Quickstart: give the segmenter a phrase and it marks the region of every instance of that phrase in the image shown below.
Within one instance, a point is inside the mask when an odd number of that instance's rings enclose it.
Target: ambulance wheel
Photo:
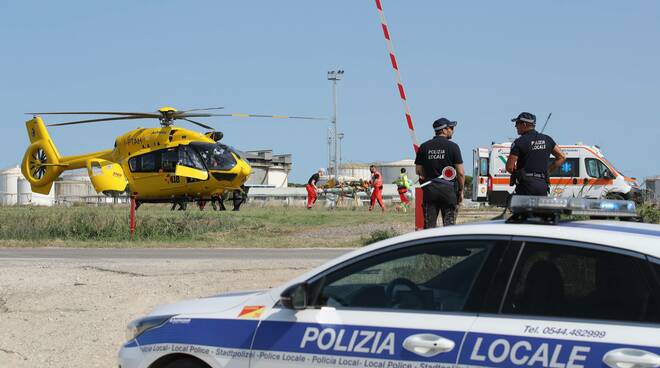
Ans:
[[[191,357],[185,357],[183,358],[177,359],[169,362],[163,365],[156,366],[156,368],[212,368],[202,361],[198,359]]]

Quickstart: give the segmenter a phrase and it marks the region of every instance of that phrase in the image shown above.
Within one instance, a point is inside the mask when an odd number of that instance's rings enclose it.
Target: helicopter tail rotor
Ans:
[[[33,192],[44,194],[49,194],[53,181],[59,176],[67,165],[60,162],[60,156],[41,118],[36,117],[26,122],[26,127],[30,141],[30,145],[25,152],[21,167],[23,176],[30,182]]]

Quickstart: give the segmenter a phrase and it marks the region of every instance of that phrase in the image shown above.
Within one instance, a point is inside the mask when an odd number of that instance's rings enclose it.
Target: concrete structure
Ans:
[[[253,171],[246,183],[246,186],[255,187],[286,188],[288,185],[288,176],[291,170],[292,162],[292,158],[290,154],[273,155],[272,150],[259,150],[255,151],[247,151],[246,155]]]
[[[379,170],[382,174],[384,183],[391,183],[399,178],[401,168],[405,168],[409,179],[413,181],[416,185],[419,179],[415,172],[415,167],[414,160],[410,159],[406,159],[402,160],[389,162],[377,163],[375,165]]]
[[[339,171],[339,176],[344,180],[351,180],[350,178],[356,180],[370,180],[371,174],[369,170],[369,164],[365,163],[347,163],[341,165]]]
[[[649,193],[649,197],[648,199],[652,202],[656,204],[660,204],[660,175],[651,177],[645,179],[645,186]]]

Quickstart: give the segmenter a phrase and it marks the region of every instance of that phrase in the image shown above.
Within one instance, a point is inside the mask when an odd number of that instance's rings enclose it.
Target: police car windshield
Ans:
[[[208,143],[195,142],[190,145],[195,148],[202,158],[208,170],[229,170],[234,167],[237,162],[228,146],[218,143],[214,144]]]

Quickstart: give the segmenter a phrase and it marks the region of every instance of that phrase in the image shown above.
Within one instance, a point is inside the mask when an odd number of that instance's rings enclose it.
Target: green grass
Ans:
[[[654,207],[650,205],[644,205],[639,208],[639,214],[643,221],[647,223],[660,224],[660,208]]]
[[[367,212],[363,209],[344,209],[328,210],[321,208],[310,210],[302,208],[281,207],[267,208],[245,207],[239,212],[228,211],[218,212],[209,210],[201,211],[191,207],[188,211],[170,211],[167,206],[146,205],[137,210],[137,228],[134,239],[130,240],[128,207],[0,207],[0,246],[53,246],[112,247],[147,247],[156,246],[191,247],[227,247],[248,246],[253,247],[360,246],[365,234],[365,224],[378,228],[409,227],[412,231],[413,215],[390,212],[385,214]]]

